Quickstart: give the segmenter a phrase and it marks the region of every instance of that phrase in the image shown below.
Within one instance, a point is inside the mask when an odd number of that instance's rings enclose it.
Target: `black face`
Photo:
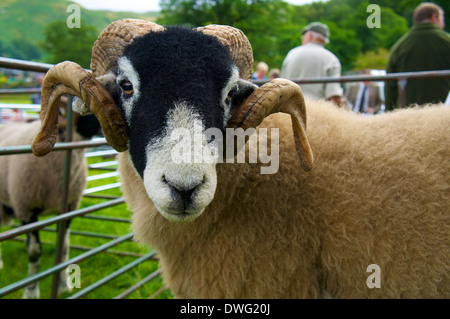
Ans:
[[[175,104],[183,101],[192,108],[193,112],[200,115],[205,129],[214,127],[224,130],[224,106],[222,105],[223,91],[231,76],[233,63],[227,48],[216,39],[200,32],[180,27],[169,27],[165,31],[150,33],[139,38],[131,45],[125,49],[124,55],[131,63],[139,78],[139,97],[133,104],[132,112],[129,117],[130,131],[130,154],[136,169],[142,178],[146,162],[146,148],[150,141],[159,137],[163,133],[166,123],[168,111],[173,108]],[[126,79],[122,79],[119,84],[123,91],[117,105],[123,105],[127,100],[132,98],[132,83]]]
[[[90,114],[92,115],[81,116],[80,115],[78,119],[76,131],[84,137],[88,139],[89,139],[96,135],[102,135],[101,128],[99,122],[96,117],[97,116]]]

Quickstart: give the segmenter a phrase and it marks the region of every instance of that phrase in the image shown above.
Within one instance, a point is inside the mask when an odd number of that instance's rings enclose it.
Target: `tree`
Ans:
[[[297,31],[291,24],[291,20],[293,11],[290,5],[281,0],[160,0],[161,14],[157,22],[163,25],[183,25],[191,27],[196,26],[203,26],[209,24],[221,24],[234,26],[242,30],[250,40],[253,48],[255,61],[265,61],[271,67],[280,67],[285,54],[287,38],[294,38]]]
[[[45,29],[45,40],[42,46],[48,55],[46,59],[48,63],[58,63],[65,60],[73,61],[85,68],[89,68],[90,64],[92,48],[94,43],[97,38],[99,32],[94,27],[83,24],[83,28],[68,28],[65,21],[58,21],[51,22]]]
[[[376,2],[383,8],[390,8],[398,15],[404,17],[407,21],[409,27],[413,26],[412,25],[413,13],[415,8],[420,4],[426,1],[422,0],[403,0],[399,1],[385,0],[380,0]],[[450,30],[450,1],[446,0],[432,0],[432,2],[440,6],[444,10],[445,14],[445,29],[448,33]]]
[[[319,21],[328,25],[331,33],[330,42],[326,47],[332,51],[340,60],[344,71],[350,70],[355,67],[359,58],[376,56],[383,49],[389,49],[402,35],[406,33],[411,25],[412,15],[415,8],[423,0],[378,0],[374,2],[380,6],[381,28],[370,28],[367,24],[367,19],[371,13],[366,11],[372,0],[331,0],[324,2],[319,2],[298,6],[291,5],[281,0],[160,0],[162,10],[158,22],[163,25],[174,24],[180,24],[188,26],[200,26],[213,23],[231,25],[243,30],[251,42],[254,52],[255,62],[264,61],[271,67],[280,67],[285,56],[290,49],[301,44],[301,29],[309,23],[315,21]],[[435,0],[446,12],[450,12],[450,2],[446,0]],[[384,58],[379,58],[376,63],[379,67]],[[446,28],[450,25],[447,13]]]
[[[369,51],[363,54],[361,53],[354,64],[354,68],[359,70],[366,69],[382,69],[382,70],[386,68],[387,60],[388,60],[389,52],[387,49],[382,49],[382,48],[376,51]]]
[[[394,12],[391,8],[387,8],[381,7],[382,25],[380,29],[373,29],[377,40],[376,43],[378,48],[383,48],[388,49],[402,36],[409,31],[406,18],[400,16]]]
[[[6,56],[6,52],[4,42],[3,43],[1,38],[0,41],[0,57]]]
[[[22,39],[15,39],[10,42],[0,42],[0,56],[10,57],[12,58],[26,60],[32,60],[36,61],[40,59],[42,55],[40,48],[34,44],[29,42]]]
[[[351,70],[354,66],[354,62],[356,61],[357,57],[362,50],[362,42],[358,38],[355,30],[339,27],[333,22],[325,22],[328,26],[330,30],[330,43],[326,45],[326,48],[333,52],[339,59],[341,63],[342,67],[342,71],[346,71]]]
[[[245,21],[249,19],[253,19],[258,16],[264,16],[271,13],[267,9],[274,9],[273,4],[282,4],[282,0],[160,0],[161,14],[158,19],[158,23],[163,24],[180,24],[193,27],[212,23],[232,25],[246,23]]]
[[[10,42],[9,53],[9,55],[14,58],[25,60],[35,60],[35,61],[40,59],[42,54],[41,53],[40,48],[35,45],[29,42],[22,39],[15,39]]]

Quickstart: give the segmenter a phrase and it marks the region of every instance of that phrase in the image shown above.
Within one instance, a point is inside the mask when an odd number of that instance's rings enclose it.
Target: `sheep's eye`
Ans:
[[[131,82],[127,80],[126,80],[122,82],[121,82],[120,86],[125,94],[129,95],[133,94],[134,90],[133,91],[133,86]]]
[[[226,105],[227,104],[230,104],[232,100],[233,96],[234,95],[236,90],[234,89],[232,89],[228,94],[225,100]]]

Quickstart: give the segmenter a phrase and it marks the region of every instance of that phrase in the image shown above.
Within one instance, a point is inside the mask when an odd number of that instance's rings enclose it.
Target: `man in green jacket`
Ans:
[[[420,5],[415,9],[413,19],[414,24],[410,31],[399,39],[392,47],[388,61],[387,69],[387,73],[407,72],[441,70],[450,70],[450,35],[443,30],[444,26],[444,13],[441,7],[433,3],[425,2]],[[386,110],[392,110],[396,108],[407,107],[413,104],[419,104],[444,102],[450,90],[450,78],[446,78],[436,79],[429,78],[419,80],[408,79],[406,84],[404,101],[399,101],[399,93],[397,81],[387,81],[385,86]]]

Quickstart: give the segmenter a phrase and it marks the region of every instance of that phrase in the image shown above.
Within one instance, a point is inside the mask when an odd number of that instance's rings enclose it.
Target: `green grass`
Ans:
[[[6,103],[4,104],[10,103],[15,104],[13,103],[20,104],[30,104],[32,103],[30,94],[9,94],[5,95],[0,95],[0,103]]]
[[[8,94],[6,95],[0,95],[0,103],[5,104],[32,104],[31,98],[31,94]],[[32,111],[24,111],[24,116],[29,117],[36,117],[38,116],[38,112]]]
[[[58,298],[66,298],[72,294],[77,292],[133,261],[139,257],[118,255],[108,252],[103,252],[79,263],[81,274],[81,289],[74,288],[72,292],[63,294]],[[28,260],[25,243],[11,240],[1,242],[2,255],[4,267],[0,272],[0,287],[4,287],[27,276]],[[115,297],[145,277],[157,270],[159,266],[157,260],[147,260],[99,288],[81,298],[96,299],[107,299]],[[116,236],[122,236],[131,232],[131,223],[112,221],[105,221],[78,217],[73,219],[70,227],[71,231],[91,232]],[[54,266],[56,246],[56,232],[40,230],[40,238],[43,243],[40,264],[40,271]],[[126,298],[139,299],[152,297],[161,298],[172,298],[170,291],[165,290],[157,296],[152,295],[162,288],[163,284],[160,276],[159,276],[131,294]],[[71,234],[71,245],[90,247],[96,247],[111,240],[108,239]],[[131,213],[123,203],[117,206],[90,213],[90,215],[125,218],[130,219]],[[143,255],[151,250],[131,240],[111,248],[111,251],[122,251]],[[52,275],[40,281],[40,298],[50,298]],[[88,181],[88,188],[117,182],[117,177],[100,180]],[[84,197],[80,206],[81,208],[108,201],[108,199],[101,199]],[[104,195],[121,196],[120,188],[94,193]],[[2,298],[21,298],[23,289],[20,289]],[[70,259],[85,252],[84,250],[70,249]],[[88,158],[88,163],[113,160],[112,159]],[[89,170],[89,175],[95,175],[107,172],[103,170]],[[42,216],[40,220],[53,216]],[[56,224],[48,228],[56,229]],[[10,229],[3,226],[2,231]],[[27,238],[23,235],[17,238]]]

